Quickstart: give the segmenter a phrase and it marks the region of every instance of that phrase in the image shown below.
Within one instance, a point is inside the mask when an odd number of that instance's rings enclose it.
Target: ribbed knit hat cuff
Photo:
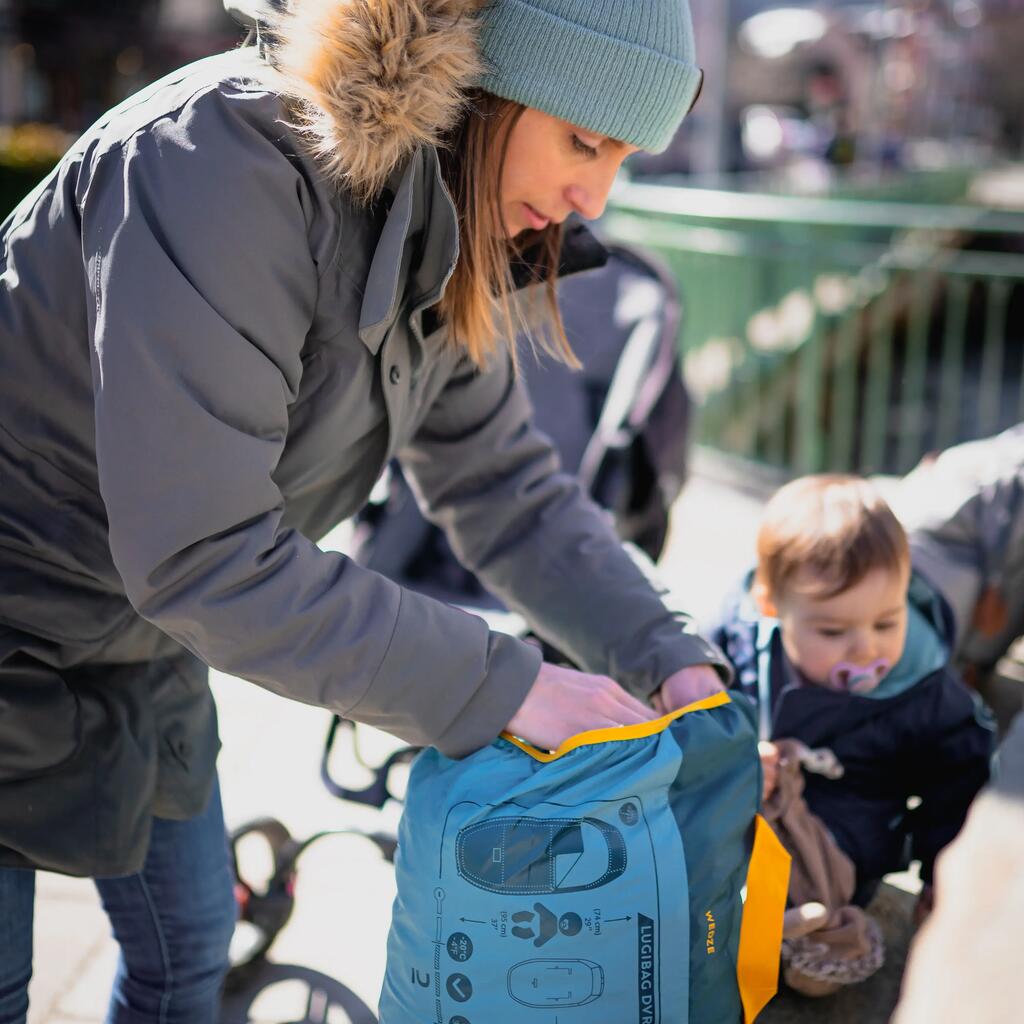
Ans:
[[[505,0],[488,11],[482,26],[481,45],[487,68],[479,82],[480,87],[494,94],[540,110],[584,128],[655,153],[665,151],[699,91],[702,73],[696,65],[624,40],[608,36],[550,14],[520,0]]]

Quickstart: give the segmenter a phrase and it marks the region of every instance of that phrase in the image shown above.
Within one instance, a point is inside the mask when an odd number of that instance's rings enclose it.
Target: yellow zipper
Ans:
[[[501,736],[538,761],[545,763],[551,762],[578,748],[602,743],[623,741],[648,737],[660,733],[677,720],[688,713],[716,708],[731,703],[731,699],[725,690],[694,702],[653,721],[631,725],[589,730],[568,738],[553,752],[542,751],[506,732]]]

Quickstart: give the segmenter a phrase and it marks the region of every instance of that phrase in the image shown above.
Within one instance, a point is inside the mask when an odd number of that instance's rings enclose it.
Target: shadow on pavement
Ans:
[[[233,991],[226,993],[222,1002],[221,1024],[326,1024],[338,1020],[337,1009],[342,1010],[350,1024],[377,1024],[377,1017],[357,995],[340,982],[320,972],[296,965],[271,963],[264,961],[253,965],[239,981]],[[269,989],[288,984],[286,1006],[269,998]],[[254,1018],[257,1000],[265,1006]],[[274,1001],[280,1006],[281,1016],[275,1013]]]

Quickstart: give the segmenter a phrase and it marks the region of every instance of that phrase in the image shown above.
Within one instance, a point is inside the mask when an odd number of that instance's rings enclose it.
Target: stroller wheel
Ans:
[[[296,873],[296,859],[303,846],[294,840],[286,827],[274,818],[262,818],[245,824],[232,832],[229,837],[236,880],[235,893],[238,910],[238,919],[230,950],[231,969],[228,984],[237,979],[237,973],[262,960],[290,918],[294,907],[294,889]],[[242,873],[239,863],[239,848],[242,842],[254,836],[261,838],[266,846],[272,867],[268,878],[262,886],[249,881]]]
[[[260,818],[241,826],[229,834],[229,838],[236,880],[235,890],[238,918],[229,953],[231,965],[225,987],[230,992],[244,988],[259,969],[277,936],[289,921],[295,906],[295,887],[298,857],[313,843],[330,836],[353,836],[371,841],[387,862],[393,863],[397,845],[396,837],[387,831],[369,832],[355,828],[332,829],[318,832],[301,841],[295,840],[282,822],[272,818]],[[254,836],[264,841],[272,866],[267,881],[261,886],[243,876],[239,862],[239,849],[243,841]]]

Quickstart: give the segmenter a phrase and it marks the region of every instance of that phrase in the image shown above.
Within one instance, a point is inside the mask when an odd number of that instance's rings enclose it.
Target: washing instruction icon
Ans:
[[[473,988],[472,984],[467,976],[461,973],[457,973],[449,976],[446,981],[446,989],[449,996],[457,1002],[462,1003],[468,1001],[471,997],[473,992]]]
[[[620,808],[618,813],[621,821],[628,826],[634,826],[639,820],[639,810],[636,804],[632,802],[626,802]]]
[[[468,961],[473,955],[474,946],[469,936],[462,932],[455,932],[450,935],[446,943],[449,956],[454,960],[461,963]]]
[[[577,935],[581,931],[583,926],[583,922],[580,915],[572,912],[568,912],[561,915],[558,921],[558,929],[561,934],[569,937]]]

